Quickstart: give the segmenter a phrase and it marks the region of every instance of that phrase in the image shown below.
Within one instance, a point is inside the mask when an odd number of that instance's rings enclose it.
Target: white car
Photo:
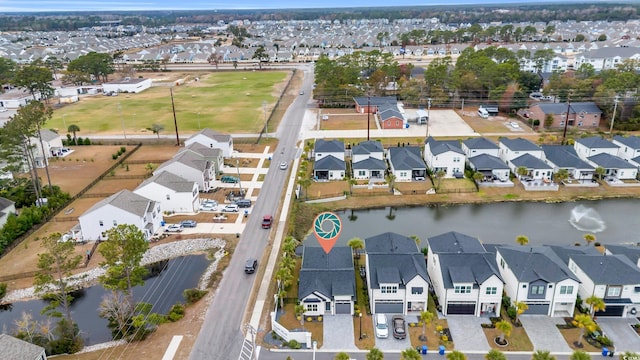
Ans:
[[[385,314],[376,314],[375,317],[375,333],[376,337],[381,338],[388,338],[389,332],[387,321],[387,318]]]
[[[282,170],[286,170],[288,166],[288,163],[286,162],[281,162],[279,166],[280,169]]]
[[[215,211],[218,205],[218,204],[215,200],[211,200],[207,199],[208,200],[205,200],[201,203],[200,208],[201,211]]]
[[[237,204],[228,204],[224,206],[223,211],[226,212],[238,212],[239,210],[239,208]]]
[[[520,127],[518,123],[516,122],[510,122],[510,126],[514,128],[515,129],[519,129]]]
[[[178,224],[171,224],[173,225],[169,225],[165,228],[165,232],[182,232],[182,226]]]

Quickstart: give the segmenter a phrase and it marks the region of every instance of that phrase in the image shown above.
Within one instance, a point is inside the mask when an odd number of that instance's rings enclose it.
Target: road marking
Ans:
[[[172,339],[162,359],[163,360],[173,360],[174,357],[181,342],[184,336],[178,335],[172,337]]]

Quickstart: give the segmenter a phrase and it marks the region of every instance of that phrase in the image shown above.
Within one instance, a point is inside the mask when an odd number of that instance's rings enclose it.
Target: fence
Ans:
[[[285,94],[288,90],[290,86],[292,79],[295,77],[297,70],[293,68],[292,74],[289,78],[287,83],[284,89],[278,98],[274,107],[270,113],[263,128],[258,137],[256,143],[260,142],[262,137],[267,130],[270,123],[274,117],[274,114],[278,111]]]
[[[276,321],[276,312],[271,312],[271,322],[272,330],[279,336],[283,339],[288,342],[295,339],[298,343],[307,345],[305,346],[310,349],[312,345],[311,342],[311,333],[306,331],[292,332],[287,329]]]

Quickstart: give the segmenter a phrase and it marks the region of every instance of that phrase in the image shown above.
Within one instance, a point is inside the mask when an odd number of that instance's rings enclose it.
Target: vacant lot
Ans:
[[[173,94],[178,125],[181,131],[195,131],[201,128],[210,127],[224,133],[249,133],[259,131],[264,124],[264,113],[263,102],[267,102],[267,111],[272,108],[288,76],[288,72],[242,72],[224,72],[200,75],[199,81],[191,81],[173,88]],[[123,93],[116,97],[99,95],[82,98],[80,102],[62,107],[54,112],[53,119],[45,126],[49,128],[60,129],[63,134],[66,127],[72,124],[78,125],[81,130],[77,136],[92,134],[150,134],[149,128],[153,124],[162,125],[167,133],[175,128],[169,86],[156,86],[138,94],[129,94]]]

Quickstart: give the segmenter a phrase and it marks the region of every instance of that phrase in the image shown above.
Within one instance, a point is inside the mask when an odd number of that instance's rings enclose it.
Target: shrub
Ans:
[[[183,291],[183,297],[188,305],[194,304],[198,301],[208,293],[206,290],[201,290],[194,288],[190,288],[192,289],[187,289]]]
[[[301,348],[301,344],[295,340],[290,340],[288,343],[288,347],[292,349],[299,349]]]
[[[7,284],[5,283],[0,283],[0,299],[2,299],[5,295],[6,294]]]
[[[517,309],[515,307],[511,306],[507,309],[507,315],[508,315],[510,319],[514,320],[516,317],[517,313]]]
[[[175,322],[183,318],[185,314],[185,308],[183,304],[177,303],[172,306],[168,314],[168,320],[172,322]]]
[[[613,341],[607,337],[601,335],[596,338],[597,341],[604,346],[613,346]]]
[[[117,159],[119,155],[116,153],[114,154],[112,154],[112,159],[115,160]]]
[[[502,307],[507,308],[511,306],[511,301],[510,297],[505,295],[505,296],[502,297]]]
[[[120,147],[119,151],[121,154],[126,152],[126,147]]]
[[[83,138],[79,137],[77,137],[76,142],[77,143],[73,143],[73,142],[72,140],[73,145],[83,145],[84,143],[84,142]]]

